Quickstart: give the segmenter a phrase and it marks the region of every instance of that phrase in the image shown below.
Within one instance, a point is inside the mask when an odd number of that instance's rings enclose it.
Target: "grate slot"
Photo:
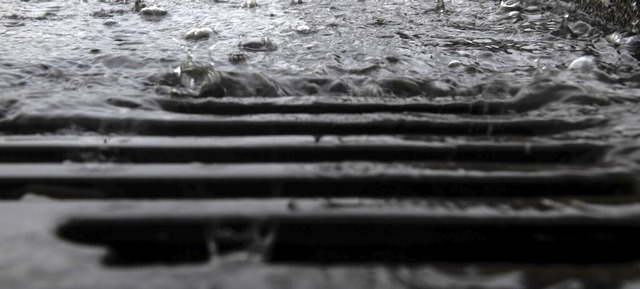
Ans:
[[[326,114],[339,113],[350,113],[411,112],[445,114],[497,115],[523,112],[536,109],[547,103],[537,103],[519,104],[516,100],[499,101],[501,100],[489,101],[482,100],[467,102],[448,102],[434,103],[432,99],[421,98],[401,99],[380,99],[349,97],[348,102],[330,97],[306,97],[286,98],[264,99],[251,98],[238,100],[230,98],[220,99],[174,99],[156,98],[151,101],[166,111],[190,114],[238,115],[253,114],[286,113]],[[143,106],[143,103],[131,103],[131,101],[113,98],[108,101],[116,106],[135,107]]]
[[[301,224],[282,226],[278,232],[278,241],[273,248],[271,262],[340,263],[382,262],[389,263],[458,262],[470,263],[481,262],[567,263],[607,263],[630,262],[640,260],[640,255],[631,253],[635,244],[640,239],[627,230],[634,230],[638,227],[583,225],[566,224],[549,226],[528,224],[524,225],[494,224],[490,225],[472,224],[395,225],[366,223],[350,224],[345,221],[339,224]],[[608,248],[594,251],[593,248]]]
[[[574,263],[587,264],[631,262],[640,260],[640,253],[635,249],[640,238],[635,232],[639,227],[637,220],[630,218],[603,219],[584,217],[509,218],[501,217],[484,218],[462,217],[435,218],[417,215],[409,216],[354,215],[344,212],[328,214],[315,214],[299,216],[287,215],[264,216],[259,219],[237,216],[188,218],[123,218],[117,219],[81,218],[66,223],[58,228],[57,234],[66,240],[86,244],[106,246],[111,249],[104,261],[118,257],[118,262],[108,265],[139,264],[172,261],[175,255],[186,256],[199,252],[197,261],[241,251],[262,254],[263,260],[273,263],[350,264],[375,263],[431,263],[436,262],[491,263]],[[164,257],[148,256],[153,254],[165,255]]]
[[[617,168],[598,168],[544,167],[536,169],[498,164],[476,167],[470,166],[466,168],[453,164],[449,167],[439,164],[363,163],[320,163],[316,164],[272,164],[184,165],[158,164],[151,165],[81,164],[54,165],[46,164],[24,164],[0,165],[0,188],[5,199],[18,198],[29,192],[55,198],[60,194],[73,198],[131,198],[136,199],[179,198],[312,197],[387,197],[392,198],[442,196],[450,197],[471,196],[505,196],[509,197],[538,196],[618,195],[635,193],[635,177],[633,172]]]
[[[143,265],[159,263],[170,264],[202,263],[210,260],[210,253],[206,239],[204,224],[199,223],[167,220],[165,224],[138,222],[122,222],[113,224],[105,223],[100,224],[79,222],[66,225],[59,230],[59,234],[68,239],[81,242],[99,243],[108,247],[108,252],[102,261],[108,266],[126,266]]]
[[[353,116],[335,115],[265,115],[261,118],[257,116],[229,118],[188,118],[168,120],[153,118],[121,118],[86,116],[80,114],[55,116],[23,115],[14,119],[0,121],[0,130],[7,134],[24,134],[51,133],[71,129],[108,134],[121,134],[134,133],[138,135],[203,136],[281,135],[345,135],[380,134],[470,135],[468,136],[506,135],[525,136],[548,135],[600,126],[606,124],[607,120],[603,118],[579,118],[569,119],[539,118],[501,119],[450,119],[436,118],[426,115],[412,116],[400,114],[394,115],[357,115]]]
[[[602,144],[582,142],[570,143],[499,143],[481,142],[469,144],[454,144],[427,142],[408,142],[397,140],[392,141],[371,139],[367,142],[335,139],[326,142],[309,137],[266,137],[254,139],[240,138],[199,138],[178,139],[170,138],[94,138],[88,137],[63,140],[19,140],[0,143],[0,162],[11,163],[39,163],[71,161],[78,162],[120,162],[143,163],[186,163],[190,162],[213,163],[304,162],[361,161],[435,161],[458,162],[489,162],[543,164],[549,163],[562,164],[599,164],[611,147]]]

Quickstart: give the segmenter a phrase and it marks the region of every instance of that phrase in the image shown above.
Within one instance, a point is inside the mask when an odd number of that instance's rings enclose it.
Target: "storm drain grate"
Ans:
[[[634,232],[640,224],[635,213],[622,210],[607,215],[601,209],[637,203],[637,188],[635,171],[608,158],[612,145],[569,136],[573,133],[607,125],[607,120],[599,117],[572,118],[527,116],[497,105],[484,105],[486,112],[471,104],[372,103],[359,105],[337,102],[288,104],[286,100],[256,100],[243,106],[232,102],[216,106],[215,101],[155,100],[166,109],[179,113],[170,120],[143,113],[135,117],[75,115],[60,116],[28,115],[0,121],[4,135],[0,144],[0,187],[3,200],[23,201],[47,199],[58,205],[89,201],[111,206],[144,204],[145,209],[108,212],[65,211],[55,231],[64,241],[106,248],[101,263],[108,266],[143,266],[157,264],[207,263],[234,254],[258,255],[264,266],[296,264],[365,266],[369,264],[403,265],[444,264],[633,264],[640,259],[634,247],[640,240]],[[200,211],[188,209],[193,199],[213,207]],[[155,202],[171,203],[171,211],[154,207]]]

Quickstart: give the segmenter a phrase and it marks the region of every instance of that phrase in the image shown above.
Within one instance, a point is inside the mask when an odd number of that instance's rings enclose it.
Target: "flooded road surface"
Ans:
[[[503,4],[493,1],[445,1],[445,11],[434,10],[434,1],[307,1],[300,4],[283,1],[258,1],[256,6],[236,1],[160,1],[158,9],[168,11],[167,15],[147,15],[135,12],[132,1],[31,1],[0,4],[0,34],[5,42],[0,49],[0,86],[3,90],[3,114],[7,117],[26,112],[57,112],[61,113],[98,111],[108,113],[136,113],[115,107],[107,101],[112,97],[135,102],[145,98],[248,96],[266,97],[285,96],[354,96],[388,98],[421,96],[432,100],[437,98],[474,99],[510,99],[525,94],[522,89],[536,97],[558,89],[564,92],[550,96],[546,102],[566,102],[566,92],[585,96],[572,99],[574,103],[588,105],[581,109],[597,113],[602,107],[591,105],[634,103],[640,82],[633,40],[604,27],[590,26],[596,22],[556,1],[526,1],[524,6]],[[169,113],[158,110],[157,113],[169,117]]]
[[[20,133],[21,125],[29,126],[33,116],[48,124],[47,117],[71,119],[42,132],[63,131],[77,133],[98,128],[75,128],[77,114],[95,117],[174,119],[211,118],[208,114],[278,113],[264,106],[305,102],[402,104],[433,103],[430,110],[412,109],[417,112],[470,113],[486,121],[503,114],[520,117],[565,118],[579,122],[587,118],[601,118],[596,128],[560,138],[616,139],[622,142],[632,141],[640,132],[636,115],[640,78],[635,37],[614,30],[561,2],[543,0],[501,3],[494,1],[444,1],[445,9],[439,9],[434,1],[306,1],[302,3],[283,1],[207,1],[162,1],[143,10],[132,1],[26,1],[0,3],[0,34],[4,41],[0,49],[0,80],[3,126],[13,133]],[[274,97],[295,97],[270,101]],[[244,103],[256,109],[242,108]]]
[[[605,26],[564,2],[541,0],[508,1],[484,0],[302,0],[161,0],[156,3],[118,0],[0,1],[0,220],[0,283],[17,288],[83,288],[105,283],[117,288],[309,288],[311,283],[326,288],[630,288],[640,285],[636,232],[640,223],[638,167],[640,160],[640,65],[636,36]]]

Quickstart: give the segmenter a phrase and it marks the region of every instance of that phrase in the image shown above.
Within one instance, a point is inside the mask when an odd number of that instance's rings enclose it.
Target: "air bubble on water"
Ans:
[[[523,11],[525,4],[523,0],[510,0],[512,1],[506,0],[501,0],[499,7],[499,11],[503,13],[507,13],[515,11]]]
[[[590,56],[583,56],[576,59],[569,64],[568,69],[574,71],[583,72],[587,72],[592,71],[596,69],[596,65],[594,57]]]
[[[459,61],[457,60],[453,60],[449,62],[447,66],[450,68],[454,68],[459,67],[463,64]]]
[[[105,20],[105,23],[104,21],[103,25],[108,26],[113,26],[117,24],[118,24],[118,22],[112,19],[107,19],[109,20]]]
[[[211,37],[215,32],[213,29],[206,27],[197,27],[188,31],[186,35],[185,34],[185,39],[194,40],[198,40],[207,39]]]
[[[296,24],[295,30],[300,33],[305,34],[311,33],[312,31],[311,29],[306,22],[302,21],[301,21]]]
[[[510,18],[519,18],[521,17],[521,13],[518,11],[512,11],[507,14],[507,16]]]
[[[147,16],[151,16],[155,17],[164,16],[168,14],[167,10],[159,6],[158,7],[157,1],[152,2],[154,3],[153,5],[142,8],[139,12],[140,15]]]

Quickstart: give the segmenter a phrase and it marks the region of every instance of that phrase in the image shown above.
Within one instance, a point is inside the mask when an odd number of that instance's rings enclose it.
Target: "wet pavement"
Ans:
[[[640,71],[633,27],[608,26],[564,2],[537,0],[522,1],[260,1],[62,1],[0,2],[0,200],[0,283],[15,288],[267,288],[630,288],[640,283],[635,231],[640,225],[638,192]]]

